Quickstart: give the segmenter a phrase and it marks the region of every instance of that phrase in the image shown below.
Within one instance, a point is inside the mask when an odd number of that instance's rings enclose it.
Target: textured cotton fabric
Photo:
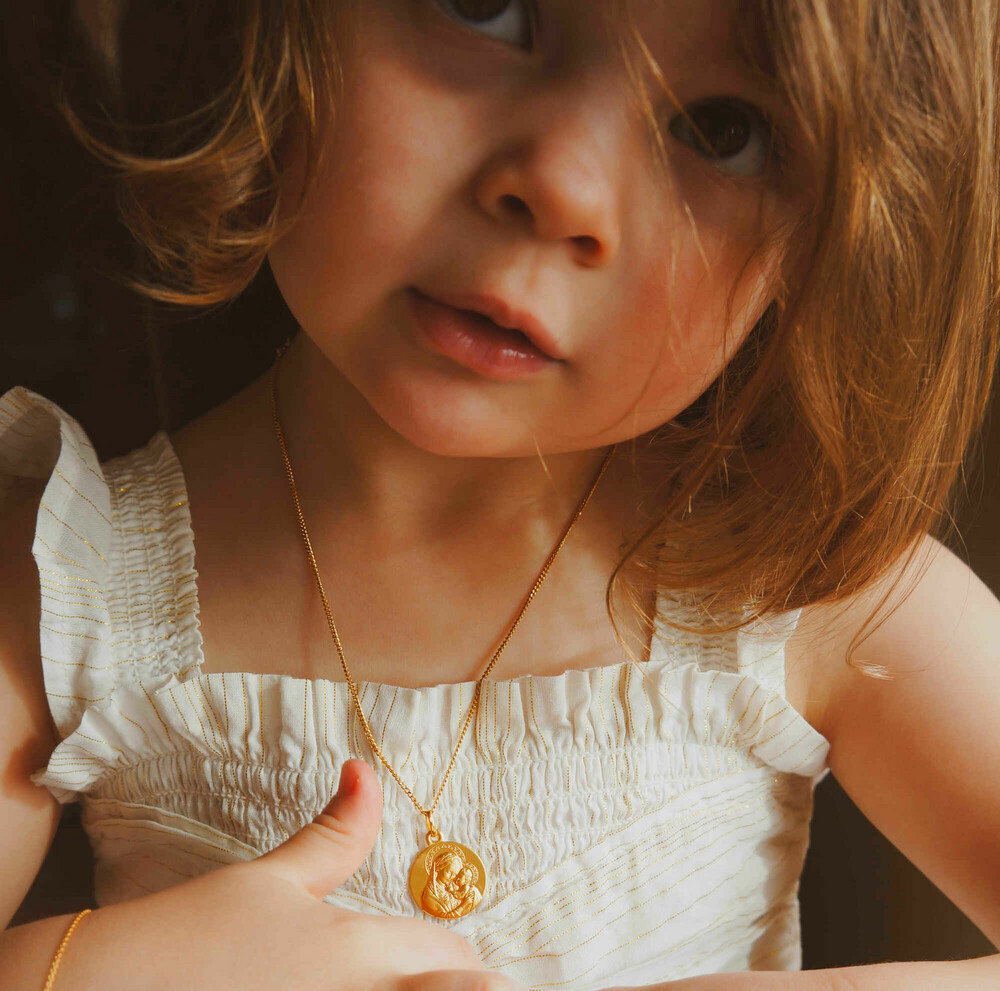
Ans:
[[[58,406],[19,387],[0,398],[0,487],[14,475],[46,479],[33,546],[42,594],[40,650],[48,702],[62,741],[32,779],[63,803],[77,800],[96,856],[96,896],[102,906],[158,891],[207,871],[265,853],[314,818],[335,791],[342,761],[359,756],[372,764],[382,783],[385,813],[376,845],[358,872],[325,900],[366,914],[418,916],[465,936],[487,965],[533,988],[591,989],[656,983],[709,972],[798,969],[801,965],[797,885],[807,844],[814,786],[827,772],[828,743],[784,698],[784,646],[797,614],[707,640],[660,629],[648,661],[489,682],[434,816],[443,837],[471,845],[484,860],[490,883],[478,909],[458,920],[434,920],[417,909],[406,886],[410,864],[425,839],[423,818],[370,750],[343,682],[280,675],[281,657],[274,658],[275,674],[203,674],[194,540],[182,471],[166,433],[156,433],[144,447],[101,465],[82,427]],[[359,682],[360,701],[379,744],[421,803],[429,805],[470,705],[475,682],[416,688]],[[671,601],[662,606],[682,619],[688,606]]]

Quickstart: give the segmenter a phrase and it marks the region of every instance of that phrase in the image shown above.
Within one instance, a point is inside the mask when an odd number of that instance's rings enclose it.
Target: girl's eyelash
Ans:
[[[537,0],[432,0],[433,4],[447,17],[472,32],[501,43],[526,50],[533,49],[537,24]],[[500,36],[490,33],[487,28],[500,33]],[[510,37],[510,31],[517,36]]]
[[[784,141],[779,127],[767,113],[752,104],[736,97],[724,96],[703,99],[687,106],[669,121],[668,128],[673,137],[713,164],[721,173],[734,178],[750,179],[760,177],[773,168],[780,174],[784,166]],[[717,116],[712,119],[713,110]]]

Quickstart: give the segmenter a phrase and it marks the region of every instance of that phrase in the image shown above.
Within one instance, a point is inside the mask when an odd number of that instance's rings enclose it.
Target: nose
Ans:
[[[618,253],[622,238],[621,195],[626,168],[628,125],[626,108],[606,95],[566,87],[561,94],[551,94],[528,107],[521,104],[511,112],[512,124],[476,179],[475,197],[480,208],[497,223],[517,228],[542,241],[565,243],[574,262],[583,267],[606,267]]]

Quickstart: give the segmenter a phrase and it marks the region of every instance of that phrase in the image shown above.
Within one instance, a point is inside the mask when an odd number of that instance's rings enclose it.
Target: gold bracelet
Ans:
[[[42,991],[51,991],[58,966],[67,944],[70,938],[83,916],[91,912],[90,907],[77,914],[64,936],[52,961],[44,987]]]

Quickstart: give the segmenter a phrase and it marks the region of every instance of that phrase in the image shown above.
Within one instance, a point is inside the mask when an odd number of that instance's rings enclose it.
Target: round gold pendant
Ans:
[[[441,919],[455,919],[466,915],[478,905],[485,893],[486,885],[486,873],[482,861],[474,851],[460,843],[448,841],[432,842],[417,855],[410,870],[409,881],[411,895],[418,906],[427,913]]]

